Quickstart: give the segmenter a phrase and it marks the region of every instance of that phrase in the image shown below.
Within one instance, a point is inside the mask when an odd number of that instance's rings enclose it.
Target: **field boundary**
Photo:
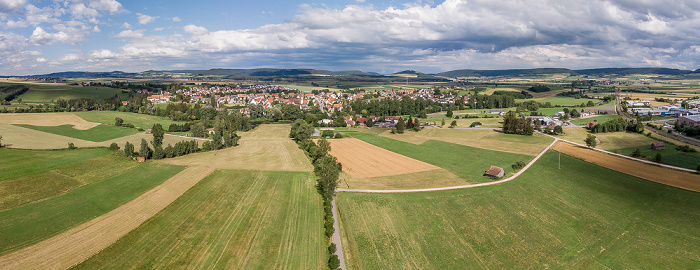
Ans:
[[[215,169],[210,167],[188,167],[168,180],[131,201],[107,213],[59,234],[33,245],[0,257],[0,268],[5,269],[66,269],[74,266],[84,261],[100,251],[108,247],[166,207],[178,198]]]
[[[561,139],[554,137],[555,140],[551,143],[524,167],[512,176],[508,178],[496,181],[484,183],[457,186],[434,188],[417,189],[395,190],[369,190],[347,189],[336,189],[336,192],[349,192],[372,193],[402,193],[425,192],[438,191],[460,189],[470,188],[495,185],[507,182],[513,180],[523,173],[551,148]]]

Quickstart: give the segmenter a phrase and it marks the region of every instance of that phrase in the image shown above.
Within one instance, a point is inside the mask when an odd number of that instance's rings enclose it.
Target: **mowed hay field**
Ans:
[[[617,171],[644,179],[668,185],[693,191],[700,192],[700,175],[688,173],[651,165],[623,158],[610,155],[582,147],[560,142],[553,148],[556,150],[571,156]]]
[[[649,268],[694,269],[700,265],[700,194],[636,178],[588,163],[566,155],[561,155],[561,171],[557,167],[557,153],[551,150],[516,180],[494,186],[438,192],[393,194],[339,193],[337,198],[346,263],[349,269],[452,269],[595,268],[632,269]]]
[[[125,124],[129,123],[145,129],[151,128],[154,124],[159,123],[167,130],[171,123],[182,124],[186,122],[179,122],[166,118],[150,115],[126,112],[108,111],[86,111],[73,113],[86,121],[111,125],[115,125],[115,118],[119,117],[123,119]]]
[[[354,138],[340,139],[329,140],[331,144],[331,149],[330,154],[338,158],[338,160],[343,166],[343,170],[347,172],[351,177],[362,178],[386,176],[427,171],[439,169],[439,167],[389,151]]]
[[[414,144],[422,144],[430,140],[435,140],[484,149],[534,156],[538,154],[552,142],[551,138],[541,135],[527,136],[508,134],[493,130],[469,129],[470,130],[459,129],[437,128],[425,128],[419,132],[408,131],[403,134],[392,134],[388,131],[381,133],[381,136]]]
[[[313,171],[313,167],[304,153],[293,141],[287,138],[290,127],[289,125],[261,125],[252,131],[238,134],[242,137],[239,143],[240,145],[235,147],[221,150],[192,154],[185,156],[159,161],[164,163],[177,165],[192,166],[212,166],[224,169],[247,169],[277,171]]]
[[[208,176],[161,212],[108,248],[78,266],[77,269],[129,269],[136,268],[183,269],[324,269],[326,264],[326,239],[323,232],[322,202],[316,191],[314,178],[311,173],[291,172],[271,172],[236,170],[219,170]]]

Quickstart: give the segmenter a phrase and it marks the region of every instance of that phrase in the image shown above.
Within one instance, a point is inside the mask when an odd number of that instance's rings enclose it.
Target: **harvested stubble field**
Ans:
[[[219,170],[207,177],[164,210],[108,248],[78,266],[77,269],[117,269],[140,268],[185,269],[322,269],[326,266],[326,239],[323,233],[322,202],[316,191],[314,177],[311,173],[250,171],[240,170]]]
[[[561,171],[557,166],[557,154],[551,150],[516,180],[494,186],[437,192],[394,194],[375,194],[340,192],[337,197],[347,269],[455,269],[486,268],[509,269],[542,268],[660,268],[689,269],[697,268],[700,260],[700,231],[696,228],[700,220],[700,197],[697,193],[671,187],[636,178],[588,163],[566,155],[561,155]]]
[[[287,138],[290,127],[289,125],[261,125],[251,132],[238,134],[243,138],[239,143],[241,145],[231,148],[208,152],[192,154],[186,156],[162,160],[163,163],[188,166],[212,166],[224,169],[250,169],[276,171],[312,171],[313,167],[304,153],[293,141]]]
[[[343,170],[349,173],[352,178],[363,178],[389,176],[435,170],[439,169],[439,167],[395,153],[362,141],[358,139],[349,138],[347,139],[339,139],[329,140],[331,143],[331,149],[330,154],[338,158],[338,160],[343,166]]]
[[[519,154],[534,156],[538,154],[552,142],[551,138],[542,135],[526,136],[510,134],[505,134],[499,131],[474,129],[466,130],[459,129],[435,128],[425,128],[419,132],[408,131],[403,134],[392,134],[388,131],[383,132],[380,136],[419,145],[431,140],[437,140],[467,146],[490,150]]]
[[[345,173],[346,177],[342,177],[339,186],[341,188],[363,189],[370,190],[387,190],[410,189],[430,188],[456,186],[469,184],[467,182],[448,170],[439,168],[439,169],[413,173],[400,174],[388,176],[370,177],[366,178],[350,177]]]
[[[700,175],[688,173],[651,165],[619,157],[617,157],[582,147],[573,145],[566,143],[559,143],[553,148],[556,150],[566,154],[583,160],[601,166],[633,176],[663,184],[693,191],[700,192]]]

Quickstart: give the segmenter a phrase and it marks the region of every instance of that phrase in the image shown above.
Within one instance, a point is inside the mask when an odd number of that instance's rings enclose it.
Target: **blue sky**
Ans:
[[[430,73],[458,69],[490,69],[556,67],[577,68],[613,67],[661,67],[696,69],[700,60],[700,2],[679,0],[659,1],[613,0],[482,0],[400,1],[346,0],[319,2],[296,0],[219,1],[215,0],[191,2],[177,1],[60,0],[0,0],[0,75],[25,75],[74,70],[85,71],[128,71],[225,68],[311,68],[335,70],[359,70],[386,73],[412,69]]]

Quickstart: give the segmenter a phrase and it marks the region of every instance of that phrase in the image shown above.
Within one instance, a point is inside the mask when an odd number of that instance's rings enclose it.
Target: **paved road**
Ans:
[[[339,224],[337,212],[335,202],[333,199],[332,204],[332,213],[334,220],[334,232],[332,236],[332,242],[336,244],[336,250],[335,255],[337,255],[340,261],[340,266],[339,268],[344,270],[346,269],[344,257],[343,250],[340,237]]]
[[[422,192],[438,191],[447,190],[460,189],[477,187],[494,185],[499,184],[513,180],[517,177],[524,172],[533,164],[545,153],[560,139],[555,137],[549,136],[555,139],[551,144],[540,153],[524,167],[512,176],[508,178],[492,182],[449,187],[432,188],[418,189],[396,190],[369,190],[347,189],[337,189],[337,192],[350,192],[373,193],[399,193]]]

